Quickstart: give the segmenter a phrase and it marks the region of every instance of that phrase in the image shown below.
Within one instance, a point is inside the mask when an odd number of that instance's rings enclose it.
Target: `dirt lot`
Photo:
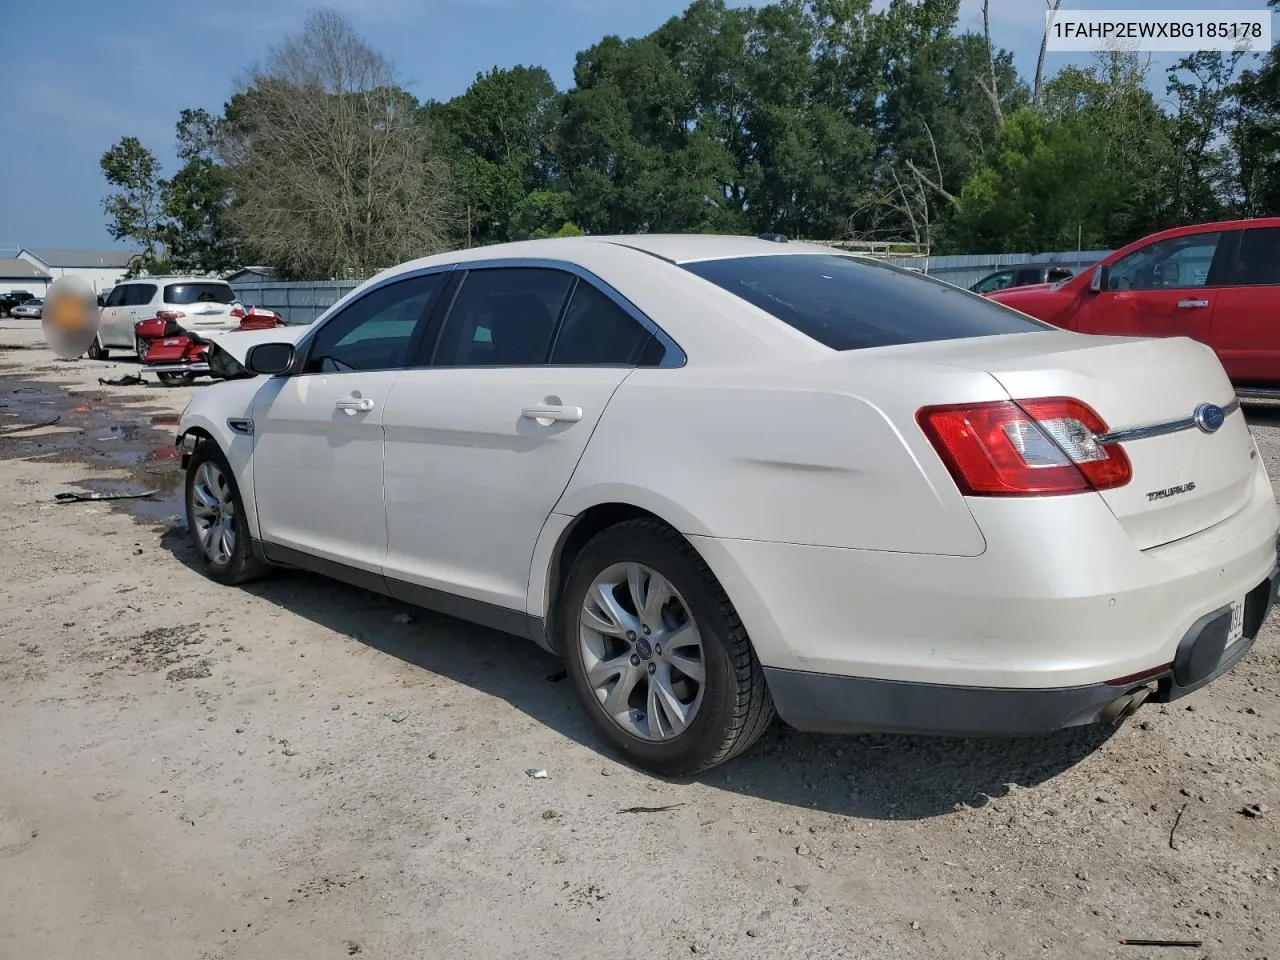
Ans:
[[[0,958],[246,958],[751,957],[1280,957],[1280,649],[1274,617],[1254,651],[1230,677],[1172,708],[1148,707],[1115,734],[1077,733],[1030,741],[815,737],[776,728],[750,755],[697,781],[659,781],[620,764],[590,731],[553,659],[525,643],[300,573],[240,589],[220,588],[198,575],[181,525],[171,427],[192,389],[99,386],[135,364],[55,361],[31,323],[0,320]],[[1260,409],[1250,415],[1273,477],[1280,477],[1280,418]],[[57,492],[160,490],[148,501],[55,503]],[[1121,937],[1203,939],[1202,951],[1120,947]]]

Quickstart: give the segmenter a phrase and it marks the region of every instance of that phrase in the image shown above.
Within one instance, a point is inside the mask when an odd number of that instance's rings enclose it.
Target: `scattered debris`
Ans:
[[[553,683],[559,683],[568,677],[567,671],[563,669],[546,677],[546,681]]]
[[[543,811],[542,815],[542,819],[547,820],[553,820],[559,818],[560,814],[554,809],[548,809]]]
[[[94,492],[82,492],[78,491],[57,493],[54,497],[55,502],[65,503],[93,501],[107,501],[133,499],[146,499],[160,492],[157,488],[140,493],[126,494],[128,493],[113,494]]]
[[[796,847],[796,854],[800,856],[807,856],[810,854],[810,850],[805,844],[801,844]]]
[[[808,892],[810,888],[810,884],[806,883],[793,884],[793,888],[802,895]]]
[[[394,723],[401,723],[410,715],[408,711],[398,711],[385,715]]]
[[[1192,948],[1198,948],[1202,946],[1203,941],[1177,940],[1145,939],[1122,939],[1118,942],[1122,945],[1135,946],[1187,947]]]
[[[115,379],[107,378],[98,378],[99,384],[113,386],[128,386],[143,385],[147,382],[140,376],[135,374],[127,374]]]
[[[760,934],[758,930],[754,928],[748,928],[745,932],[748,937],[755,938],[759,937]]]
[[[1269,813],[1270,809],[1267,805],[1259,803],[1245,805],[1240,811],[1241,814],[1251,818],[1257,818],[1262,817]]]
[[[913,931],[917,931],[921,929],[921,926],[919,922],[913,920],[910,926]]]
[[[204,679],[211,676],[210,664],[206,661],[202,661],[194,665],[176,668],[166,673],[166,679],[175,682],[197,679]]]
[[[400,625],[406,625],[413,622],[413,618],[407,613],[396,614],[392,619],[392,623]]]
[[[61,419],[60,414],[48,420],[33,424],[26,424],[11,426],[7,426],[0,430],[0,435],[8,435],[30,430],[37,429],[57,424]]]
[[[548,772],[544,769],[529,768],[525,772],[528,777],[536,779],[545,779],[549,777]]]
[[[1175,833],[1179,825],[1186,808],[1188,804],[1184,803],[1179,810],[1172,825],[1169,836],[1169,845],[1170,849],[1177,850],[1179,849],[1175,840]]]
[[[297,756],[299,751],[291,747],[287,747],[281,753],[286,757],[290,757]]]
[[[620,809],[616,812],[619,814],[628,814],[657,813],[669,811],[685,805],[683,802],[662,806],[651,807],[647,806],[637,806]]]
[[[601,775],[607,777],[613,775],[613,771],[607,767],[601,769]]]

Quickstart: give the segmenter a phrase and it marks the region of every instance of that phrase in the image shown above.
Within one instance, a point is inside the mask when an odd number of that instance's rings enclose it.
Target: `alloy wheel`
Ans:
[[[614,564],[596,576],[586,594],[579,616],[579,642],[587,680],[604,712],[627,733],[648,741],[670,740],[688,729],[702,703],[706,671],[701,634],[685,600],[663,575],[639,562]]]
[[[208,560],[215,564],[224,565],[230,562],[235,550],[235,506],[229,482],[219,467],[211,461],[206,461],[199,466],[192,489],[192,518],[201,548]]]

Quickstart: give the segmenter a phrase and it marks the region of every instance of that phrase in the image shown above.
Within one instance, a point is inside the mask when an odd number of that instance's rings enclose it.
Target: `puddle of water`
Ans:
[[[144,522],[167,523],[172,517],[183,515],[183,476],[173,438],[178,416],[167,413],[150,413],[145,402],[93,391],[72,395],[10,377],[0,377],[0,425],[7,429],[0,437],[0,459],[26,459],[39,462],[79,463],[91,468],[129,471],[130,480],[110,480],[88,477],[77,488],[107,493],[137,493],[156,488],[160,492],[146,500],[104,501],[105,505],[126,512]],[[44,423],[58,415],[59,422],[48,430],[12,431],[15,426]]]

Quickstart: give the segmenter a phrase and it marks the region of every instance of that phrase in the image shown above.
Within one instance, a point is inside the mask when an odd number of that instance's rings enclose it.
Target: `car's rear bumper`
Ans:
[[[778,713],[788,724],[802,730],[833,733],[883,732],[970,736],[1019,736],[1043,734],[1071,727],[1120,720],[1126,713],[1125,708],[1136,693],[1155,702],[1173,701],[1207,685],[1229,671],[1249,651],[1274,602],[1280,579],[1280,568],[1251,591],[1246,601],[1244,636],[1224,650],[1231,619],[1230,605],[1203,616],[1179,642],[1172,667],[1121,683],[1097,683],[1065,688],[1013,688],[962,686],[865,678],[765,667],[764,672]]]
[[[954,557],[690,536],[727,592],[750,635],[785,720],[813,729],[904,729],[961,732],[1031,732],[1092,721],[1123,691],[1108,681],[1140,674],[1161,681],[1157,699],[1178,697],[1216,674],[1194,681],[1172,676],[1181,643],[1232,603],[1254,593],[1276,568],[1280,512],[1265,473],[1259,467],[1249,503],[1233,517],[1181,541],[1146,550],[1137,549],[1100,498],[1087,496],[972,505],[988,545],[981,557]],[[1225,670],[1249,648],[1242,640],[1220,666]]]

